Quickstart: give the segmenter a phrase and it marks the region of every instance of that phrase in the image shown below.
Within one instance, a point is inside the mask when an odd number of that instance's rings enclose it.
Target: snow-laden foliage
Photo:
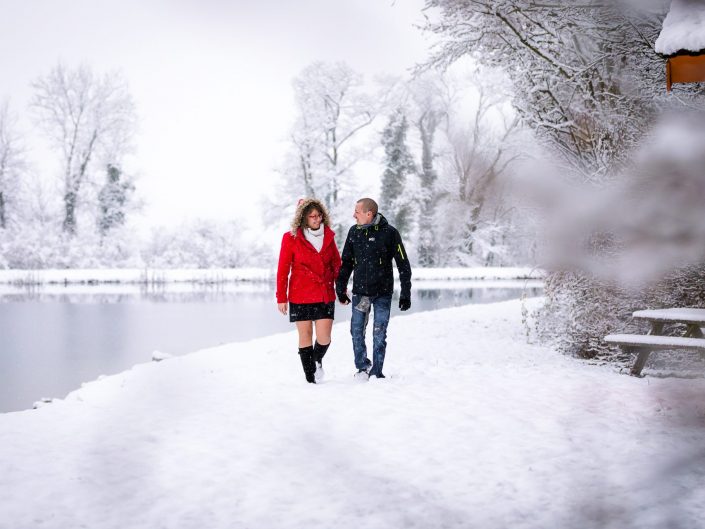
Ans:
[[[80,231],[71,236],[64,232],[59,222],[40,225],[34,224],[19,224],[10,229],[0,230],[0,268],[29,269],[62,268],[140,267],[143,263],[140,257],[139,241],[135,236],[131,228],[120,227],[112,231],[110,237],[102,237],[95,230]]]
[[[274,198],[278,209],[285,208],[305,196],[319,198],[325,202],[334,220],[333,230],[343,239],[347,224],[341,222],[343,218],[349,218],[356,197],[353,191],[355,186],[353,167],[370,154],[370,145],[360,141],[363,132],[373,121],[381,106],[380,98],[364,89],[362,76],[344,63],[315,62],[304,69],[293,81],[293,87],[297,111],[297,116],[291,132],[289,153],[282,171],[282,184],[278,197]]]
[[[514,237],[522,223],[521,215],[505,201],[506,181],[518,152],[518,140],[522,134],[516,114],[510,106],[506,80],[494,71],[460,64],[446,72],[426,72],[409,80],[385,79],[386,97],[374,97],[378,89],[367,87],[360,82],[356,85],[355,100],[376,100],[378,119],[369,111],[347,119],[348,125],[335,129],[332,119],[311,118],[325,114],[310,101],[324,100],[323,110],[332,105],[332,94],[352,93],[340,89],[341,81],[352,77],[331,73],[335,68],[317,63],[306,69],[294,84],[301,113],[292,129],[291,157],[285,165],[281,197],[273,201],[278,207],[266,207],[267,224],[285,225],[297,198],[308,193],[325,200],[337,198],[330,206],[334,227],[339,236],[346,234],[355,201],[368,194],[377,199],[383,213],[401,232],[413,263],[422,266],[470,266],[526,264],[531,244]],[[371,191],[362,184],[361,173],[378,177],[378,191]],[[329,137],[353,138],[357,140],[334,149],[326,142]],[[330,178],[331,160],[337,160],[337,174],[346,178]],[[326,193],[334,181],[338,183],[338,195]],[[348,112],[361,105],[340,105]],[[355,149],[361,145],[369,146],[366,150]]]
[[[119,167],[109,164],[107,167],[107,178],[98,195],[99,213],[98,226],[101,236],[105,237],[111,230],[124,225],[126,217],[126,210],[130,196],[135,190],[135,186],[130,180],[125,178],[123,172]]]
[[[514,104],[523,119],[581,180],[596,181],[608,178],[614,165],[625,161],[652,119],[663,92],[663,61],[653,50],[653,43],[658,35],[668,1],[636,3],[618,2],[536,2],[532,0],[427,0],[427,9],[440,15],[428,23],[427,29],[439,34],[442,43],[432,60],[434,64],[447,65],[470,53],[481,62],[504,69],[511,78],[515,88]]]
[[[239,222],[221,222],[199,220],[178,226],[155,231],[143,252],[143,258],[146,265],[153,268],[232,268],[244,266],[265,266],[270,264],[270,249],[263,247],[257,239],[247,240]]]
[[[18,204],[17,204],[21,178],[26,168],[24,156],[24,150],[20,142],[19,134],[17,130],[17,117],[10,111],[8,101],[0,104],[0,229],[5,229],[17,215]]]
[[[564,215],[548,216],[548,226],[562,244],[552,246],[552,256],[562,258],[549,263],[556,272],[547,280],[547,300],[539,324],[542,337],[558,341],[564,350],[589,357],[610,353],[600,339],[609,332],[629,330],[632,309],[665,306],[676,302],[663,287],[664,274],[686,284],[696,279],[700,265],[683,269],[683,265],[698,261],[688,237],[698,232],[702,223],[688,201],[681,200],[692,192],[692,178],[682,174],[684,149],[671,149],[673,156],[656,155],[634,167],[634,154],[662,111],[685,106],[697,113],[705,104],[697,86],[679,87],[678,97],[666,99],[663,59],[652,49],[670,2],[660,0],[601,2],[536,2],[529,0],[427,0],[430,19],[427,28],[442,37],[431,64],[448,65],[469,54],[482,63],[504,68],[514,84],[514,105],[523,120],[559,162],[556,171],[564,179],[603,185],[611,181],[625,182],[627,193],[610,186],[607,191],[618,198],[590,204],[589,197],[596,196],[594,190],[583,191],[577,200],[566,203],[564,190],[547,202],[558,202]],[[697,288],[677,300],[678,305],[701,306]],[[640,155],[648,159],[652,153],[646,148]],[[608,270],[622,270],[622,274],[603,274]],[[686,237],[678,230],[689,225]],[[646,168],[650,166],[654,177],[648,178]]]
[[[85,188],[92,183],[97,183],[97,177],[107,165],[120,166],[123,157],[130,149],[136,119],[133,101],[123,77],[116,73],[98,76],[87,66],[70,69],[59,64],[46,75],[37,79],[33,84],[34,92],[32,103],[37,124],[43,130],[55,149],[60,160],[64,211],[63,230],[70,235],[76,234],[78,210],[84,198]]]
[[[397,108],[392,114],[382,134],[382,145],[384,149],[384,170],[381,181],[381,188],[379,206],[384,211],[387,218],[401,233],[406,233],[411,226],[412,218],[415,209],[412,197],[405,196],[408,178],[415,175],[416,169],[414,161],[407,144],[408,121],[402,108]]]
[[[79,229],[72,235],[68,235],[62,228],[60,219],[56,218],[51,222],[41,223],[18,223],[7,229],[0,229],[0,268],[6,269],[129,268],[231,268],[247,266],[267,267],[273,263],[272,251],[259,240],[256,233],[242,230],[242,222],[223,222],[196,220],[169,227],[160,226],[146,233],[138,233],[132,223],[113,225],[107,233],[102,234],[92,226],[88,229]]]
[[[495,72],[461,64],[444,74],[426,73],[423,84],[413,88],[417,96],[414,100],[424,102],[424,106],[416,108],[417,116],[428,115],[429,101],[433,101],[434,115],[440,117],[436,125],[433,149],[432,184],[423,188],[430,198],[420,216],[426,234],[422,254],[426,260],[437,266],[467,266],[506,265],[526,261],[526,252],[513,252],[509,250],[511,235],[520,219],[517,209],[511,207],[507,201],[508,178],[521,150],[519,139],[523,136],[516,117],[508,102],[505,79]],[[417,98],[421,89],[436,93],[431,97]],[[423,132],[424,122],[420,118],[417,122],[419,133]],[[527,246],[514,239],[515,247]]]
[[[671,118],[659,124],[636,155],[633,165],[621,172],[615,183],[597,192],[589,192],[580,188],[561,192],[560,207],[549,215],[549,221],[553,226],[548,265],[554,269],[573,270],[554,275],[547,283],[548,302],[542,312],[544,317],[540,322],[543,335],[557,337],[567,349],[588,356],[611,353],[601,339],[606,333],[628,331],[646,332],[645,328],[637,326],[628,318],[634,309],[676,307],[705,307],[705,226],[701,207],[705,200],[705,137],[704,114],[694,116]]]

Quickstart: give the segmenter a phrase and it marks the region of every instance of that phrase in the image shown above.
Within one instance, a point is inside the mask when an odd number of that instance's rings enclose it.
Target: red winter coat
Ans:
[[[334,286],[341,264],[341,259],[334,237],[334,233],[328,226],[324,226],[324,240],[320,253],[316,250],[312,244],[306,240],[301,228],[298,229],[295,236],[288,232],[283,235],[278,265],[276,298],[278,303],[290,302],[299,304],[304,303],[315,303],[336,301]]]

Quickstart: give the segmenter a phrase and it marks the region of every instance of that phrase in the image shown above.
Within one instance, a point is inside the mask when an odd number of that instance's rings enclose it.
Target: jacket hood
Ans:
[[[290,232],[295,237],[299,228],[303,229],[306,225],[306,220],[304,216],[304,213],[309,206],[313,206],[321,212],[323,218],[322,221],[322,225],[330,228],[330,217],[327,209],[320,200],[310,197],[301,200],[298,204],[291,223]]]

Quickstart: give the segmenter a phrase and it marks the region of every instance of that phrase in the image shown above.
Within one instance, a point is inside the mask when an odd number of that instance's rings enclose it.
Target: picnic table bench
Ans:
[[[634,376],[641,376],[641,372],[651,352],[658,350],[696,350],[705,353],[705,340],[701,327],[705,326],[705,309],[695,308],[665,308],[667,309],[642,310],[633,312],[633,318],[647,320],[652,324],[648,335],[624,334],[610,334],[604,338],[605,342],[617,345],[626,351],[639,351],[636,360],[629,373]],[[683,336],[662,336],[663,328],[666,323],[680,323],[686,325],[686,330]]]

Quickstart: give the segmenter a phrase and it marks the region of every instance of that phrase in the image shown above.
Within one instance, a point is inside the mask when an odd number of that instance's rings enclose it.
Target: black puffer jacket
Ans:
[[[354,271],[352,293],[367,296],[376,296],[392,294],[394,284],[392,260],[396,261],[401,285],[401,298],[410,299],[411,281],[411,267],[399,232],[380,214],[380,220],[376,225],[362,227],[355,225],[350,228],[344,246],[342,254],[342,264],[336,283],[336,290],[339,295],[346,291],[350,275]]]

